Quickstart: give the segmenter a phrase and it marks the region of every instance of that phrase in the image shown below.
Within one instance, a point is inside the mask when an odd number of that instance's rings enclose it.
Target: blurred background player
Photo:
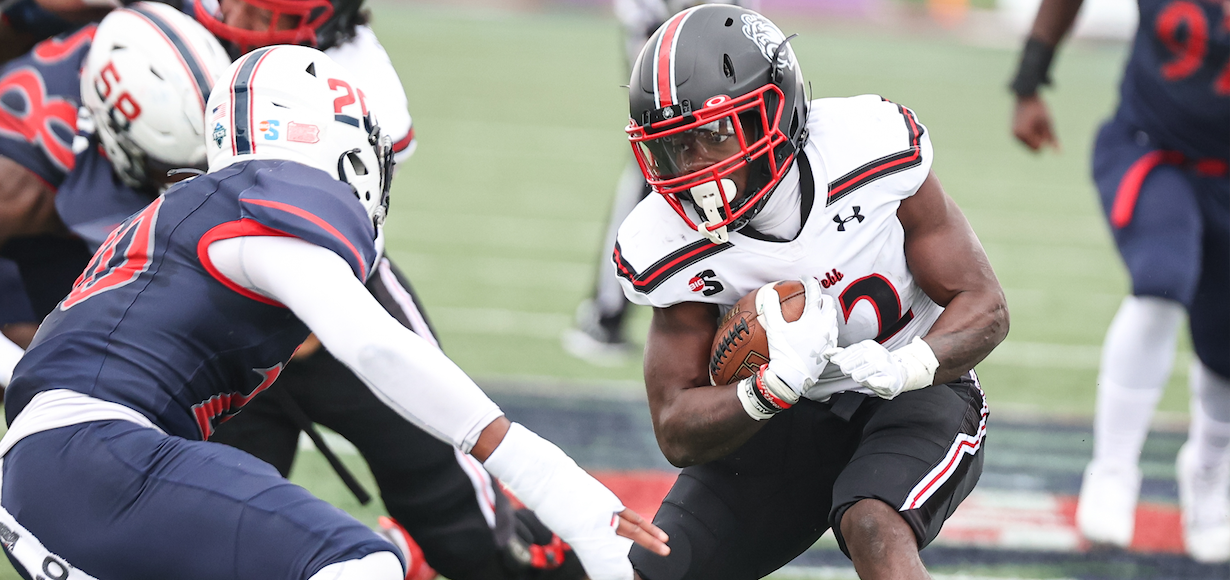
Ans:
[[[1124,299],[1107,333],[1102,351],[1094,432],[1094,456],[1084,475],[1077,514],[1078,529],[1091,542],[1127,547],[1132,541],[1141,476],[1138,462],[1151,419],[1174,364],[1177,330],[1186,313],[1197,358],[1190,371],[1191,419],[1189,438],[1178,455],[1177,469],[1186,551],[1199,562],[1230,561],[1230,300],[1225,299],[1230,288],[1230,72],[1230,14],[1224,1],[1138,0],[1140,20],[1120,88],[1120,103],[1114,115],[1098,132],[1093,157],[1093,175],[1113,237],[1131,277],[1132,295]],[[1011,88],[1018,96],[1011,130],[1031,150],[1058,146],[1048,109],[1037,87],[1049,83],[1049,67],[1056,48],[1072,26],[1082,0],[1042,0]]]
[[[362,284],[381,255],[392,165],[392,139],[383,136],[361,99],[337,105],[339,95],[354,94],[355,80],[320,51],[300,46],[278,46],[256,50],[231,65],[205,107],[223,112],[207,139],[209,173],[173,188],[119,226],[104,243],[70,293],[49,316],[17,368],[5,401],[10,427],[0,444],[4,481],[0,518],[19,541],[4,543],[11,559],[29,575],[69,576],[68,570],[101,579],[182,578],[395,580],[406,572],[392,545],[348,515],[289,483],[267,464],[231,447],[205,441],[214,429],[271,384],[309,332],[315,332],[393,408],[484,463],[570,542],[594,580],[632,580],[626,537],[665,553],[662,533],[639,518],[550,443],[504,418],[499,409],[438,349],[400,324],[379,306]],[[259,139],[255,119],[280,119],[289,130],[281,140]]]
[[[88,25],[75,32],[42,42],[27,54],[7,64],[0,75],[0,219],[0,287],[5,288],[0,313],[4,335],[19,347],[27,346],[38,323],[69,290],[91,255],[116,225],[154,199],[169,183],[168,168],[205,166],[203,106],[214,81],[231,61],[219,43],[196,22],[165,4],[142,3],[115,14],[102,26]],[[16,359],[9,358],[0,373],[4,383]]]
[[[568,551],[528,510],[516,510],[499,486],[470,458],[432,437],[386,407],[346,368],[309,338],[269,396],[250,405],[242,416],[224,425],[214,439],[257,455],[288,476],[297,450],[300,428],[311,431],[314,420],[346,436],[358,448],[372,471],[391,519],[380,520],[387,534],[408,552],[424,554],[412,560],[409,578],[431,578],[438,567],[452,578],[575,578],[583,573]],[[23,161],[5,171],[11,185],[27,184],[22,203],[5,204],[10,213],[0,234],[17,237],[1,245],[0,256],[13,256],[13,261],[0,261],[0,291],[7,297],[0,311],[14,340],[0,344],[0,361],[11,370],[38,323],[68,291],[89,257],[114,226],[156,197],[167,169],[204,163],[203,151],[144,168],[147,151],[163,152],[174,149],[174,143],[143,139],[134,130],[144,127],[151,114],[135,115],[133,122],[101,123],[105,130],[99,132],[107,157],[97,145],[82,146],[75,165],[67,151],[71,142],[56,141],[66,131],[70,134],[75,124],[80,63],[94,34],[92,24],[81,32],[46,42],[44,49],[10,65],[13,71],[24,71],[31,62],[36,70],[52,65],[41,55],[66,46],[81,48],[46,75],[52,92],[59,90],[68,105],[46,109],[59,116],[49,127],[65,129],[38,139],[39,118],[14,111],[13,126],[21,126],[12,140],[0,140],[0,154]],[[360,2],[342,2],[335,7],[334,17],[311,22],[316,28],[248,32],[244,27],[262,28],[272,9],[254,9],[249,3],[225,1],[222,6],[233,15],[220,23],[207,12],[201,17],[220,33],[236,39],[230,44],[234,53],[239,45],[286,39],[327,46],[329,53],[349,60],[348,69],[374,82],[376,91],[364,84],[366,106],[388,120],[398,137],[394,144],[399,161],[413,151],[414,138],[403,89],[383,50],[367,26]],[[369,280],[369,289],[395,318],[430,341],[436,340],[407,280],[386,257]],[[88,97],[94,94],[88,88],[81,93],[96,118],[107,120],[124,92],[118,88],[106,103]],[[137,50],[114,53],[114,60],[136,69],[146,64]],[[261,140],[286,136],[276,120],[258,129]],[[125,77],[126,86],[149,91],[150,99],[158,90],[144,78]],[[92,70],[94,82],[105,84],[102,67],[109,61],[98,56]],[[30,224],[48,223],[44,235],[30,236]],[[289,3],[290,8],[320,10],[321,3]],[[24,91],[19,84],[26,72],[14,72],[7,84]],[[30,219],[30,213],[56,206],[50,214]],[[187,142],[200,150],[200,135],[191,136]],[[161,102],[161,110],[178,111],[184,108]],[[306,22],[285,16],[283,22]],[[89,130],[81,140],[95,139]],[[66,233],[60,219],[72,225]],[[162,5],[159,13],[175,12]],[[406,444],[388,445],[391,438]],[[398,522],[408,521],[409,533]]]
[[[781,30],[762,15],[739,7],[704,5],[674,15],[656,32],[634,66],[629,89],[629,139],[644,176],[657,193],[638,204],[620,228],[612,259],[628,299],[653,308],[643,368],[655,437],[666,459],[683,469],[654,517],[677,549],[665,558],[634,548],[630,558],[643,580],[745,579],[765,577],[806,550],[830,528],[861,579],[930,579],[919,555],[974,487],[982,472],[988,408],[974,369],[1009,332],[1004,294],[975,234],[932,170],[933,151],[929,135],[911,110],[875,95],[807,100],[801,67]],[[715,385],[710,363],[720,314],[752,292],[768,346],[768,360],[743,381]],[[803,279],[805,306],[795,322],[785,322],[774,281]]]
[[[598,255],[594,286],[591,296],[578,305],[575,316],[575,326],[565,331],[562,337],[562,346],[572,355],[595,364],[613,366],[622,365],[633,351],[625,336],[625,326],[629,303],[624,296],[616,275],[609,262],[609,253],[614,244],[619,226],[631,211],[650,191],[635,161],[630,159],[619,179],[608,215],[603,245]],[[648,38],[671,16],[687,8],[706,3],[737,5],[754,10],[759,10],[759,0],[734,0],[710,2],[691,0],[614,0],[614,11],[624,30],[624,53],[629,72]]]

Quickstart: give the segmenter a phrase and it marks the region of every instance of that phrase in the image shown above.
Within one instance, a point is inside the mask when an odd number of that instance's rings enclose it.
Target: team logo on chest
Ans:
[[[724,287],[717,279],[715,272],[711,269],[707,269],[698,273],[689,280],[689,287],[692,292],[702,292],[704,296],[712,296],[723,291]]]
[[[839,214],[834,216],[833,220],[837,225],[837,231],[846,232],[846,224],[857,219],[857,223],[861,223],[865,218],[865,216],[860,214],[861,206],[852,206],[853,215],[843,218]]]

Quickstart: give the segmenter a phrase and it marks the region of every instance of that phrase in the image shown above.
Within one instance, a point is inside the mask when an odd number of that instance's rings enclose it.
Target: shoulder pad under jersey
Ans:
[[[685,301],[704,301],[703,297],[685,291],[689,285],[681,283],[663,284],[685,271],[689,275],[699,262],[733,247],[731,244],[714,244],[690,228],[671,208],[659,194],[652,194],[636,206],[619,228],[616,245],[611,258],[626,297],[633,303],[663,308]]]
[[[879,190],[904,198],[912,196],[921,185],[929,173],[933,156],[928,133],[910,109],[883,99],[877,95],[863,95],[855,97],[819,99],[811,102],[808,115],[809,140],[807,147],[818,152],[811,159],[813,163],[822,163],[828,179],[828,205],[875,181]]]
[[[253,184],[238,195],[242,219],[252,219],[266,227],[329,249],[345,259],[359,280],[366,280],[376,256],[374,225],[349,186],[316,169],[291,161],[249,161],[244,171],[255,171]]]

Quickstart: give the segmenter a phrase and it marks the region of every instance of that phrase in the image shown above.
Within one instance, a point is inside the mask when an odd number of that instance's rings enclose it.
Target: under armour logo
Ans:
[[[846,231],[845,224],[853,220],[857,220],[860,224],[866,217],[859,213],[861,206],[852,206],[853,211],[853,215],[844,219],[839,215],[833,216],[833,221],[838,224],[837,231]]]

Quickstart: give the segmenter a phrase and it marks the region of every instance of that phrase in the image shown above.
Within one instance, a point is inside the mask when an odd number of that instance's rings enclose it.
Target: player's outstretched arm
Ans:
[[[1055,51],[1064,37],[1072,27],[1083,0],[1043,0],[1041,4],[1022,53],[1017,72],[1011,84],[1011,89],[1017,95],[1011,127],[1014,136],[1033,151],[1037,151],[1046,146],[1060,149],[1048,107],[1037,91],[1040,85],[1050,85],[1049,71]]]
[[[954,381],[983,359],[1006,337],[1009,327],[1009,316],[1005,296],[979,240],[955,202],[943,190],[935,175],[931,172],[915,195],[903,201],[898,210],[898,217],[905,231],[905,251],[908,266],[917,284],[933,301],[946,308],[924,338],[938,362],[933,385]]]
[[[354,371],[387,405],[427,431],[484,461],[489,471],[504,482],[550,528],[572,547],[593,580],[631,580],[633,571],[626,555],[631,543],[624,536],[659,554],[666,551],[665,534],[623,506],[616,496],[582,470],[557,447],[517,424],[510,424],[493,402],[441,351],[394,320],[367,291],[346,262],[331,251],[296,238],[276,237],[243,237],[213,243],[208,252],[215,267],[235,283],[285,304],[311,329],[330,352]]]

